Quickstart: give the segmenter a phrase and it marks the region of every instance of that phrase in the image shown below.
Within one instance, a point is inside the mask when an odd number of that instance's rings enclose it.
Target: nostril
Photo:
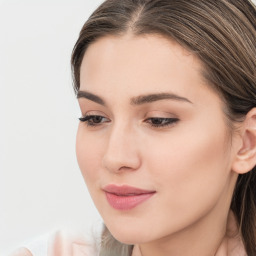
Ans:
[[[135,151],[134,153],[129,155],[130,156],[117,154],[115,156],[107,155],[107,154],[103,157],[102,161],[102,165],[105,170],[112,172],[116,172],[116,173],[120,172],[129,171],[133,171],[138,169],[140,165],[140,160],[139,156]]]

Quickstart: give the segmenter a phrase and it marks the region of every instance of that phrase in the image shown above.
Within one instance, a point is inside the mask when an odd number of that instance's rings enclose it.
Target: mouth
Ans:
[[[157,191],[150,190],[146,190],[129,186],[125,186],[109,185],[105,187],[104,186],[103,190],[105,193],[107,200],[111,207],[112,207],[117,210],[123,210],[123,211],[132,209],[144,202],[153,196],[156,192]]]

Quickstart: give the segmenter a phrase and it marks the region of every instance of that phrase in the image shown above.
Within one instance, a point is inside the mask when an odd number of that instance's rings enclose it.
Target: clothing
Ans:
[[[98,251],[96,247],[96,243],[90,242],[86,238],[79,234],[69,234],[64,231],[59,231],[52,234],[44,236],[40,238],[29,243],[24,243],[24,248],[14,252],[9,256],[32,256],[30,255],[37,256],[98,256]]]
[[[81,233],[74,233],[63,231],[59,231],[52,234],[47,235],[30,243],[25,243],[24,245],[28,250],[24,249],[18,252],[15,252],[7,256],[99,256],[99,251],[96,245],[100,243],[94,239],[90,239],[91,241],[87,238]],[[233,221],[229,221],[227,233],[217,251],[216,256],[230,255],[231,256],[247,256],[245,249],[242,242],[241,236],[237,232],[237,228]],[[131,256],[142,256],[138,245],[135,245]]]

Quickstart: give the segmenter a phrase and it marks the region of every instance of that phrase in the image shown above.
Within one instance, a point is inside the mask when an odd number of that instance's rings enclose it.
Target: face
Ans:
[[[84,178],[95,204],[111,233],[120,241],[131,244],[148,242],[172,235],[194,225],[207,216],[221,215],[232,193],[231,182],[231,172],[232,152],[229,134],[223,111],[223,105],[218,95],[209,88],[201,75],[202,67],[197,58],[177,44],[167,39],[153,35],[136,37],[127,35],[122,37],[105,37],[90,45],[85,54],[81,68],[81,85],[78,98],[82,116],[77,135],[77,159]]]

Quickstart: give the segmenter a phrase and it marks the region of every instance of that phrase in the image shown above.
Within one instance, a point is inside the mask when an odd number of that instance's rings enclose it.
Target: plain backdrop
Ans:
[[[0,255],[4,255],[4,251],[14,249],[24,241],[37,237],[52,230],[65,226],[76,227],[86,230],[101,224],[101,220],[93,205],[85,186],[76,161],[75,148],[75,141],[76,131],[80,114],[77,102],[72,87],[70,64],[70,58],[72,50],[82,26],[91,13],[103,1],[97,0],[3,0],[0,3]]]
[[[78,105],[72,87],[70,67],[70,60],[71,52],[82,26],[89,15],[102,1],[98,0],[0,0],[0,256],[4,251],[16,248],[20,243],[63,226],[76,227],[89,231],[96,226],[100,226],[102,221],[94,207],[90,198],[76,162],[75,149],[75,138],[78,121],[80,115]]]

